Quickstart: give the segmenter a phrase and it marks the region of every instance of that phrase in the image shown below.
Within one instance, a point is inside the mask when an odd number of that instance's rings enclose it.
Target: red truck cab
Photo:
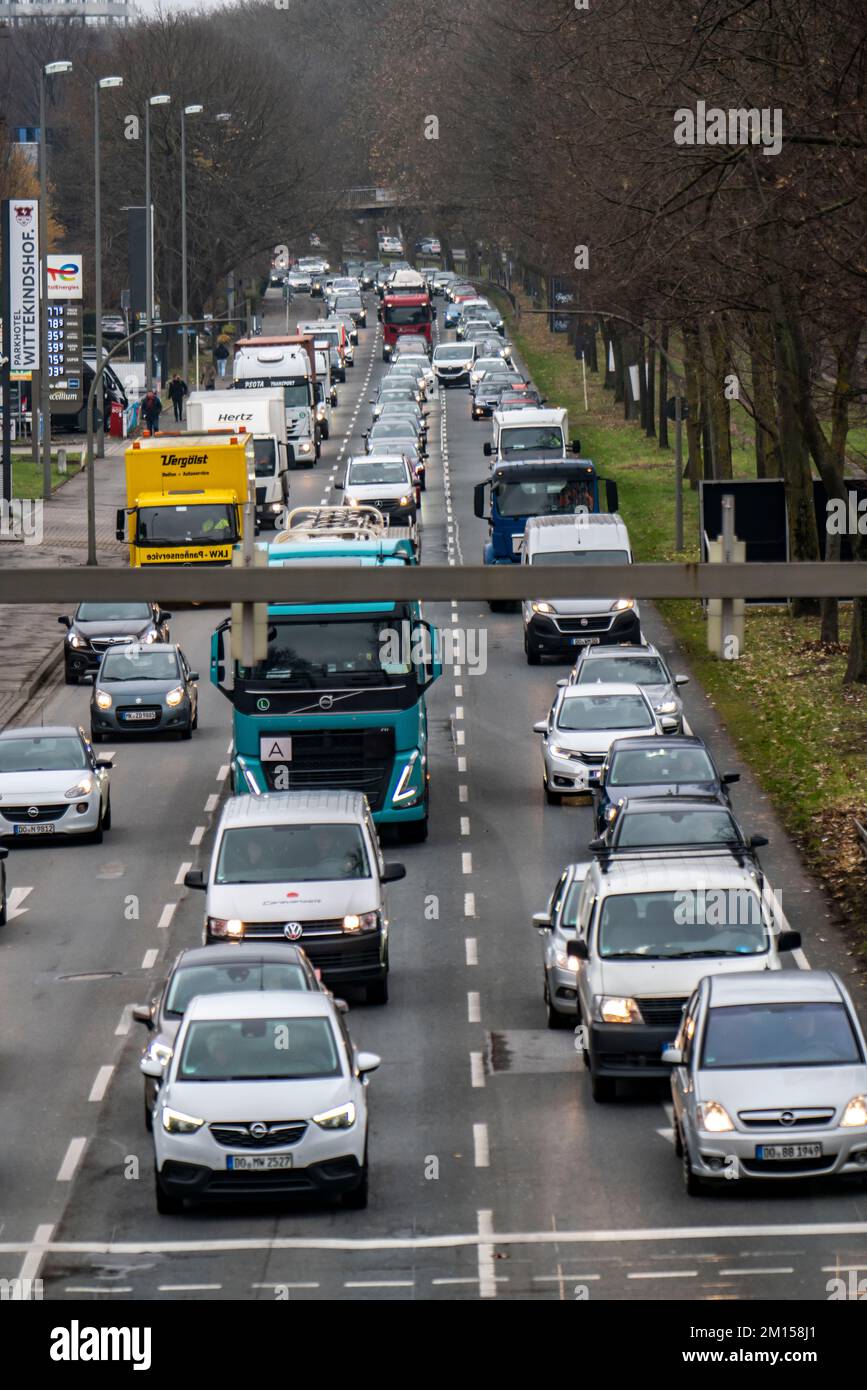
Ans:
[[[434,312],[428,292],[408,294],[384,294],[380,313],[383,330],[383,360],[388,361],[392,356],[399,337],[404,335],[423,336],[429,354],[431,350]]]

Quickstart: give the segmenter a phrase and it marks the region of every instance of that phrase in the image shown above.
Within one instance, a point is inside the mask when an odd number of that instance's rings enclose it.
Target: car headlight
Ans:
[[[617,816],[619,811],[619,807],[614,805],[610,805],[605,809],[604,818],[609,824],[613,823]]]
[[[696,1116],[698,1127],[709,1133],[719,1133],[730,1132],[734,1130],[734,1125],[724,1106],[715,1101],[710,1101],[697,1106]]]
[[[217,937],[234,938],[241,938],[244,934],[244,922],[239,919],[224,919],[208,916],[207,921],[207,927],[209,934]]]
[[[87,646],[87,641],[78,634],[74,630],[70,630],[67,635],[67,639],[70,645],[75,649],[81,649]]]
[[[404,495],[399,498],[397,504],[398,507],[408,507],[411,503],[411,499],[408,495]]]
[[[555,611],[553,606],[549,603],[544,601],[535,601],[531,603],[532,612],[542,614],[551,614]]]
[[[156,1062],[164,1068],[168,1065],[173,1055],[173,1049],[165,1044],[154,1041],[149,1044],[145,1050],[143,1055],[147,1060]]]
[[[355,1122],[356,1116],[356,1106],[350,1101],[343,1105],[321,1113],[312,1117],[313,1121],[322,1128],[329,1130],[350,1128]]]
[[[95,702],[98,708],[102,710],[107,710],[111,708],[113,703],[112,697],[110,693],[101,688],[97,688],[95,692]]]
[[[89,795],[93,790],[94,784],[94,780],[92,776],[86,775],[74,786],[69,789],[65,794],[66,799],[74,800]]]
[[[566,746],[553,743],[549,746],[549,750],[552,755],[567,758],[577,758],[578,754],[572,749]]]
[[[851,1099],[847,1105],[840,1123],[844,1127],[867,1127],[867,1096],[860,1094]]]
[[[157,641],[159,635],[155,628],[151,627],[145,634],[141,640],[146,643],[151,644]]]
[[[577,973],[580,963],[577,958],[568,956],[565,952],[555,952],[555,960],[556,964],[559,968],[568,970]]]
[[[326,418],[326,406],[324,402],[317,403],[317,418],[321,421]]]
[[[628,598],[622,598],[615,601],[610,610],[616,612],[621,611],[625,611],[634,608],[634,599]]]
[[[413,785],[413,770],[419,762],[419,755],[418,750],[414,750],[403,770],[392,798],[393,803],[399,803],[418,799],[423,789],[424,779],[423,769],[419,784]]]
[[[659,704],[655,708],[656,712],[660,714],[672,715],[677,713],[678,709],[677,703],[674,699],[670,699]]]
[[[359,499],[353,496],[346,496],[344,500],[349,507],[356,508],[360,507],[361,504]]]
[[[178,686],[168,691],[165,697],[166,704],[170,707],[174,708],[181,704],[185,696],[185,691],[183,686]]]
[[[204,1119],[200,1119],[172,1109],[165,1104],[162,1108],[162,1124],[165,1131],[169,1133],[192,1134],[202,1128],[205,1123]]]
[[[343,919],[343,932],[353,933],[376,930],[379,925],[379,914],[375,911],[359,914],[346,914]]]
[[[635,1000],[629,997],[615,996],[600,996],[595,1000],[599,1020],[606,1023],[624,1024],[643,1023],[640,1010]]]
[[[303,440],[299,446],[299,453],[311,453],[313,446],[310,440]]]

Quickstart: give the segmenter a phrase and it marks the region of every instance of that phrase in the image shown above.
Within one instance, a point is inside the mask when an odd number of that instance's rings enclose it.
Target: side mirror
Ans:
[[[334,998],[333,1002],[338,1012],[344,1014],[349,1012],[349,1005],[345,1000],[338,998]]]
[[[740,773],[734,772],[724,773],[722,777],[722,783],[729,785],[734,784],[740,781]]]
[[[399,881],[406,877],[406,869],[403,864],[395,862],[386,862],[381,878],[381,883],[389,883]]]
[[[333,484],[333,491],[340,491],[344,490],[344,482],[335,481]]]
[[[132,1016],[133,1020],[143,1024],[151,1030],[154,1025],[153,1015],[151,1007],[147,1005],[134,1005],[132,1009]]]
[[[604,838],[598,837],[591,840],[588,845],[589,851],[594,853],[604,851],[607,847]]]
[[[557,680],[556,684],[557,688],[564,688],[568,686],[570,682],[567,678],[562,678]]]
[[[551,919],[548,911],[541,911],[533,914],[532,921],[533,927],[537,929],[551,929]]]
[[[111,770],[114,766],[112,758],[97,758],[94,763],[98,769]]]
[[[198,671],[190,671],[188,679],[192,682],[198,682],[200,678]]]
[[[369,1073],[378,1069],[381,1064],[381,1057],[371,1052],[358,1052],[356,1059],[356,1068],[359,1074],[363,1075]]]
[[[190,869],[185,873],[184,883],[186,887],[202,890],[206,890],[206,883],[204,877],[203,871],[199,869]]]
[[[619,495],[617,483],[611,479],[606,479],[606,503],[608,512],[612,514],[619,511]]]
[[[679,726],[679,720],[671,716],[663,716],[660,720],[661,729],[666,733],[677,733]]]
[[[567,957],[579,960],[589,960],[589,953],[587,943],[583,938],[571,940],[567,943]]]
[[[485,457],[491,457],[492,453],[492,445],[490,441],[486,441],[483,446],[483,453]]]
[[[661,1053],[661,1060],[663,1064],[675,1066],[679,1066],[683,1064],[683,1050],[679,1047],[670,1043],[664,1046]]]
[[[762,835],[751,835],[748,840],[749,847],[754,849],[766,846],[769,844],[768,838]]]
[[[590,768],[587,773],[587,780],[592,783],[601,784],[602,774],[602,770],[599,768]]]
[[[545,735],[548,729],[547,721],[545,720],[534,723],[533,728],[534,733]]]
[[[777,944],[778,951],[783,952],[790,952],[800,948],[802,939],[800,932],[791,930],[780,933]]]
[[[153,1079],[162,1080],[164,1073],[164,1065],[150,1057],[144,1056],[140,1059],[139,1066],[140,1072],[144,1075]]]
[[[674,680],[675,686],[681,686],[689,683],[689,676],[684,674],[676,674]]]
[[[125,539],[125,509],[119,508],[116,512],[116,539],[122,543]]]
[[[474,490],[474,515],[480,519],[486,519],[485,504],[485,494],[486,484],[483,482],[475,485]]]
[[[72,626],[72,619],[67,615],[57,617],[58,623],[64,626],[68,629]]]
[[[571,442],[571,450],[573,454],[580,455],[581,449],[581,442],[579,438],[573,438]]]
[[[169,611],[165,610],[160,610],[159,615],[159,621],[165,622],[171,620],[173,617],[173,613]]]

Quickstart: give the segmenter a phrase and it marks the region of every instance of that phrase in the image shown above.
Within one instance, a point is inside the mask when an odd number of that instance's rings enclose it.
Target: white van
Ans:
[[[623,596],[596,598],[574,594],[569,597],[522,601],[525,653],[529,664],[538,665],[543,655],[571,656],[579,647],[602,644],[641,644],[640,608],[634,598]],[[621,516],[616,513],[583,513],[534,517],[526,523],[520,558],[523,564],[541,567],[611,564],[625,565],[634,562],[628,532]]]
[[[524,409],[503,411],[495,410],[492,415],[493,439],[482,446],[484,454],[500,463],[512,463],[530,460],[565,459],[568,451],[575,455],[580,455],[580,440],[576,439],[567,444],[569,433],[568,414],[564,407],[528,407]]]
[[[185,886],[207,891],[203,942],[285,940],[301,945],[329,987],[364,983],[369,1003],[386,1003],[388,995],[388,919],[384,885],[406,877],[403,864],[385,863],[366,797],[361,792],[289,791],[231,797],[224,807],[217,830],[207,879],[200,869],[187,872]],[[290,735],[274,740],[291,745]],[[291,749],[282,753],[291,759]]]

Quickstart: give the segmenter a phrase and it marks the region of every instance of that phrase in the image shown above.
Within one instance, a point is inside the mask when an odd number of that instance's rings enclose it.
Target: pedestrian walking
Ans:
[[[179,423],[183,417],[183,404],[184,398],[188,393],[188,388],[186,383],[179,374],[175,373],[168,387],[168,396],[172,403],[174,412],[174,420]]]
[[[213,353],[214,359],[217,365],[217,370],[220,377],[225,377],[227,362],[229,355],[229,350],[224,342],[218,341]]]
[[[145,428],[154,434],[159,428],[159,419],[163,408],[161,399],[154,390],[149,390],[142,401],[141,412]]]

